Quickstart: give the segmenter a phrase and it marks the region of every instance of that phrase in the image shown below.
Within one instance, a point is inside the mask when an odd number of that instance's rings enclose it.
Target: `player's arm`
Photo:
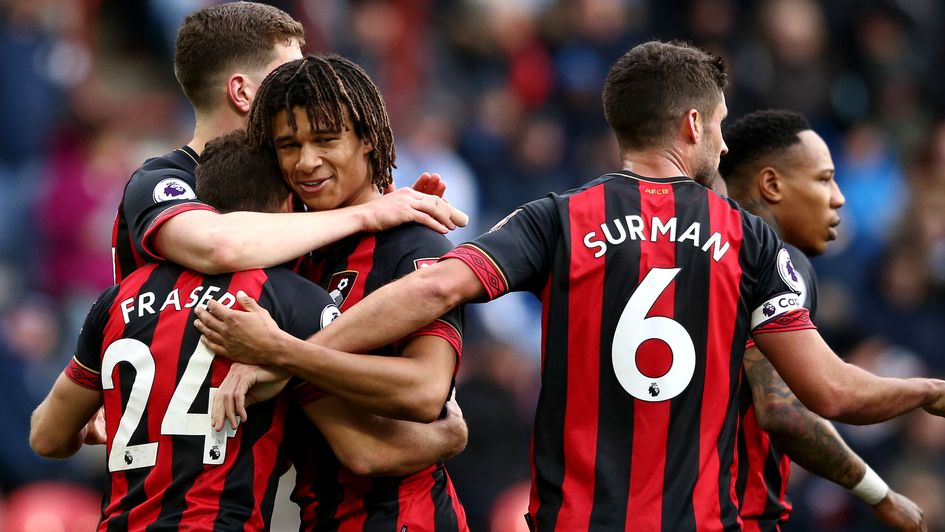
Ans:
[[[904,379],[882,378],[841,360],[830,348],[815,329],[754,334],[754,339],[757,346],[804,405],[814,412],[826,418],[853,424],[865,424],[883,421],[920,407],[936,415],[945,416],[945,381],[921,378]]]
[[[767,433],[777,448],[808,471],[836,483],[853,492],[871,506],[879,519],[891,527],[912,529],[922,524],[922,512],[911,500],[890,490],[880,477],[870,470],[865,462],[848,447],[832,424],[809,410],[801,403],[757,348],[751,347],[746,350],[744,360],[745,373],[750,385],[759,427]]]
[[[98,410],[102,403],[101,393],[75,384],[63,373],[58,378],[48,395],[33,412],[31,419],[30,446],[39,455],[50,458],[66,458],[76,453],[86,438],[89,429],[88,424]]]
[[[446,397],[455,361],[455,353],[449,343],[438,337],[415,337],[405,349],[402,357],[392,357],[355,354],[388,344],[426,325],[461,303],[484,295],[485,291],[475,274],[462,261],[449,259],[410,274],[379,289],[357,304],[308,341],[300,340],[280,330],[274,321],[250,298],[238,294],[238,301],[247,312],[233,311],[212,302],[208,312],[197,308],[197,327],[204,335],[209,347],[217,354],[249,364],[268,364],[279,367],[338,396],[374,412],[390,416],[425,421],[435,418]],[[402,311],[411,308],[409,315]]]
[[[357,475],[367,476],[386,475],[407,475],[456,455],[464,449],[468,438],[468,431],[460,409],[453,398],[448,402],[446,418],[426,424],[392,419],[370,414],[346,401],[331,395],[307,404],[302,408],[325,437],[340,462]]]
[[[150,243],[160,257],[207,274],[212,274],[278,265],[361,231],[381,231],[408,222],[421,223],[443,234],[466,222],[467,216],[438,197],[421,193],[409,188],[402,188],[375,201],[331,211],[299,213],[272,213],[234,212],[222,214],[209,210],[186,210],[170,217],[154,228]]]

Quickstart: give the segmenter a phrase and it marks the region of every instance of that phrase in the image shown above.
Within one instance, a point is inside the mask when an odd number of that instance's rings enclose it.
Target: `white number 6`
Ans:
[[[679,268],[652,268],[631,296],[618,321],[612,345],[612,358],[615,374],[622,387],[634,398],[650,402],[666,401],[682,393],[691,381],[695,368],[695,350],[691,337],[682,325],[668,317],[656,316],[647,318],[646,315],[680,270]],[[660,340],[668,345],[672,354],[672,362],[668,371],[660,377],[648,377],[639,370],[636,360],[637,351],[644,342],[651,339]]]

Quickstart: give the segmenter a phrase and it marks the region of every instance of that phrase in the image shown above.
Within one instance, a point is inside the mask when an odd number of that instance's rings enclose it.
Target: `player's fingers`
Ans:
[[[431,183],[431,179],[432,177],[430,173],[424,172],[418,178],[414,183],[411,188],[416,191],[425,193],[429,190]]]
[[[220,432],[223,428],[223,421],[225,418],[225,410],[223,406],[223,401],[222,394],[218,391],[214,395],[211,405],[211,425],[214,431]]]
[[[201,336],[201,341],[214,355],[226,357],[228,358],[228,352],[222,344],[216,343],[205,336]]]
[[[237,294],[237,301],[243,308],[245,310],[250,312],[259,309],[259,307],[256,301],[245,293],[244,291],[240,290]],[[228,312],[232,312],[231,310]]]
[[[195,322],[195,326],[205,335],[205,331],[222,331],[224,324],[219,318],[206,309],[195,307],[195,315],[199,321],[199,323]]]
[[[413,218],[414,222],[422,224],[442,234],[446,234],[451,230],[447,226],[428,214],[422,211],[415,211]]]
[[[421,210],[431,216],[450,230],[457,228],[452,219],[452,207],[446,202],[437,196],[425,195],[421,202]]]
[[[459,227],[464,227],[469,223],[469,218],[467,214],[462,211],[451,205],[445,200],[441,200],[446,206],[448,209],[450,219],[452,223]]]
[[[235,406],[238,413],[240,417],[244,422],[248,419],[248,415],[246,409],[246,395],[248,392],[248,386],[246,386],[241,383],[241,387],[237,390],[235,397]]]

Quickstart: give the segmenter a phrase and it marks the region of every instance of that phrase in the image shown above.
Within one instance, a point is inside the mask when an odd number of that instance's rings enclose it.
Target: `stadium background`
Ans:
[[[368,0],[361,1],[289,0],[274,3],[304,22],[310,52],[336,51],[361,63],[383,89],[396,133],[400,186],[424,170],[441,172],[450,187],[446,197],[470,213],[474,227],[450,236],[456,243],[485,229],[519,204],[550,191],[563,191],[617,167],[617,150],[601,114],[599,95],[608,67],[628,47],[651,38],[685,38],[726,56],[733,74],[727,96],[731,120],[758,108],[783,107],[803,112],[830,144],[846,199],[839,239],[828,254],[814,261],[821,279],[820,328],[845,358],[883,375],[945,375],[945,38],[945,1],[773,0]],[[81,510],[97,503],[81,490],[102,488],[103,452],[88,448],[69,461],[51,462],[34,457],[27,446],[28,418],[70,356],[80,322],[93,298],[111,282],[109,234],[124,183],[138,163],[189,141],[193,118],[173,78],[171,61],[176,26],[186,13],[207,3],[196,0],[1,0],[0,15],[0,437],[0,530],[17,530],[29,513],[32,530],[55,530],[37,510],[37,485],[46,513],[59,503],[77,531],[91,529]],[[490,516],[503,515],[518,523],[522,508],[502,509],[527,479],[529,436],[539,366],[537,302],[522,296],[471,308],[458,395],[470,424],[470,447],[448,465],[475,530],[487,530]],[[848,442],[896,488],[923,507],[931,530],[945,530],[945,422],[920,412],[874,427],[840,427]],[[794,468],[791,493],[796,509],[788,530],[869,530],[876,526],[867,507],[834,485]],[[69,485],[61,495],[42,481]]]

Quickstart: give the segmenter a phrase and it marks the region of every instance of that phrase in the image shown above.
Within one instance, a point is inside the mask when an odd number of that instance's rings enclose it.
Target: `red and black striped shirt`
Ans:
[[[150,238],[160,226],[175,215],[191,210],[214,210],[209,206],[197,200],[194,192],[196,183],[195,172],[199,157],[190,147],[185,146],[166,155],[149,159],[133,173],[125,187],[122,200],[117,213],[112,233],[113,273],[116,284],[143,265],[164,260],[151,245]]]
[[[91,308],[79,337],[76,354],[65,372],[75,383],[103,393],[107,435],[106,453],[110,480],[103,502],[99,531],[126,530],[268,530],[278,479],[287,467],[285,451],[281,446],[290,399],[286,395],[252,406],[249,420],[233,430],[216,433],[210,426],[209,408],[213,392],[225,377],[231,361],[213,356],[203,345],[195,326],[193,308],[215,299],[228,306],[237,306],[235,295],[240,289],[258,300],[284,330],[304,339],[318,330],[323,317],[335,316],[338,312],[325,291],[290,271],[279,268],[206,276],[167,262],[141,267],[119,284],[105,291]]]
[[[768,435],[758,425],[750,386],[748,382],[742,382],[739,399],[740,419],[737,441],[737,453],[736,462],[737,470],[736,489],[738,496],[741,517],[746,531],[777,531],[789,517],[792,507],[787,495],[791,461],[789,457],[778,450],[772,443]],[[816,316],[817,298],[817,283],[816,276],[807,257],[796,247],[785,244],[791,258],[795,277],[800,286],[800,304],[808,309],[812,320]],[[749,339],[748,346],[753,346],[753,342]]]
[[[298,479],[291,499],[300,506],[302,530],[343,530],[347,531],[402,530],[427,530],[446,531],[467,530],[465,513],[443,464],[439,463],[411,475],[400,477],[359,477],[340,464],[325,439],[307,418],[301,415],[291,422],[290,451]],[[428,228],[414,224],[407,224],[384,232],[357,234],[311,256],[301,267],[302,273],[325,288],[343,312],[381,286],[432,263],[452,247],[445,237]],[[458,366],[462,348],[462,310],[457,308],[430,325],[408,336],[433,335],[441,337],[452,345],[456,353]],[[308,383],[296,389],[297,397],[310,401],[318,398],[321,392]],[[374,354],[397,356],[405,338],[392,345],[376,350]]]
[[[740,528],[732,468],[738,412],[737,392],[745,341],[749,334],[811,327],[805,308],[778,302],[793,291],[780,273],[790,261],[775,233],[764,222],[685,177],[652,179],[625,172],[610,174],[560,196],[554,194],[521,207],[486,234],[443,257],[462,260],[477,274],[491,299],[513,290],[531,290],[543,303],[542,384],[532,441],[532,484],[529,519],[538,530],[736,530]]]

